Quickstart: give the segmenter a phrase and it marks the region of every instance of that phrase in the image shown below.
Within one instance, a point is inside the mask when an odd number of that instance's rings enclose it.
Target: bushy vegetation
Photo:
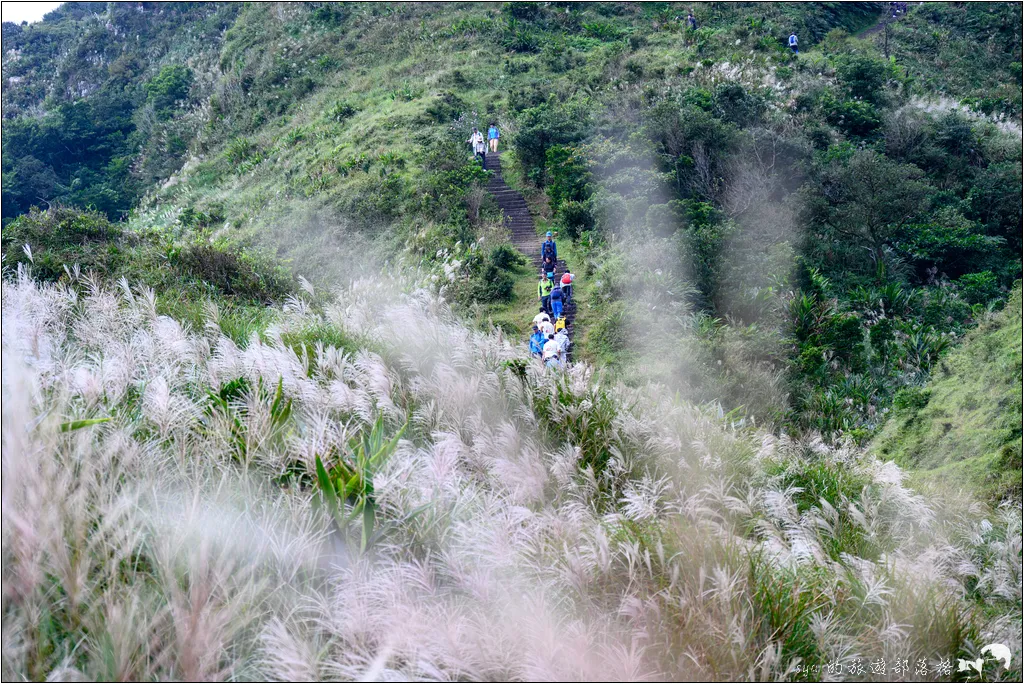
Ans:
[[[546,184],[555,218],[567,234],[589,246],[588,277],[600,279],[604,320],[593,321],[582,350],[591,359],[617,358],[649,378],[672,374],[697,399],[720,399],[754,417],[794,428],[866,438],[883,422],[898,390],[922,385],[941,355],[989,309],[999,306],[1020,272],[1020,148],[995,126],[957,111],[927,112],[915,105],[913,82],[898,60],[886,60],[876,46],[852,39],[836,25],[814,52],[798,60],[768,52],[743,59],[742,70],[783,72],[786,80],[756,86],[727,78],[710,63],[681,83],[667,76],[643,79],[659,88],[610,94],[585,137],[565,138],[565,122],[581,121],[574,99],[545,102],[543,120],[531,108],[520,117],[535,141],[541,120],[552,138],[542,173],[533,167],[536,154],[517,148],[527,178]],[[637,51],[650,63],[658,57],[650,42]],[[631,319],[623,324],[621,310],[607,304],[621,298]],[[754,32],[767,30],[766,22],[750,20]],[[636,334],[607,334],[624,326]]]
[[[46,281],[76,279],[83,276],[115,281],[123,278],[158,289],[163,298],[218,296],[253,303],[267,303],[281,300],[294,289],[291,275],[267,255],[222,241],[194,236],[187,240],[176,240],[168,234],[127,232],[121,224],[111,222],[102,214],[56,206],[44,212],[34,209],[3,229],[3,260],[6,268],[28,267],[36,278]],[[196,220],[194,214],[178,217],[186,222]]]
[[[658,393],[599,381],[583,363],[555,379],[499,334],[463,328],[439,299],[423,291],[409,295],[391,278],[357,282],[336,300],[308,290],[275,312],[275,325],[242,347],[225,334],[214,309],[193,329],[155,311],[151,290],[37,283],[21,276],[3,287],[4,399],[4,678],[209,679],[433,678],[516,679],[817,679],[821,666],[856,668],[895,653],[937,678],[989,642],[1011,643],[1019,669],[1021,538],[1019,506],[989,518],[955,499],[927,501],[904,487],[899,469],[851,450],[731,428],[715,415]],[[988,661],[986,674],[1009,681],[1021,675]]]
[[[193,52],[217,47],[222,30],[238,15],[238,7],[217,3],[183,3],[155,6],[114,4],[107,7],[69,1],[48,15],[45,21],[23,26],[5,22],[2,33],[9,57],[4,59],[3,140],[3,215],[4,223],[32,207],[60,203],[101,211],[113,220],[124,218],[153,181],[162,180],[180,167],[198,130],[185,110],[193,80],[190,68],[178,62]]]

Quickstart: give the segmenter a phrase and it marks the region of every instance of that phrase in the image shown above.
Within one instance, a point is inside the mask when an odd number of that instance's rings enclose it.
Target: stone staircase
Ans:
[[[490,194],[494,197],[502,211],[505,226],[510,230],[512,244],[533,264],[535,274],[539,277],[541,265],[541,244],[545,239],[537,234],[536,227],[526,202],[521,194],[507,185],[502,178],[500,153],[487,152],[485,168],[493,173],[487,187]],[[566,330],[571,342],[568,357],[572,357],[575,330],[576,304],[575,299],[564,306],[563,313],[566,320]],[[556,263],[556,279],[561,277],[567,267],[560,257]],[[532,309],[537,311],[539,304]]]

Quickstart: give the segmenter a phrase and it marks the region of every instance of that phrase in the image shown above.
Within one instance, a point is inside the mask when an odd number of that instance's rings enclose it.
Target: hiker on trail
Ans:
[[[559,351],[559,361],[564,365],[567,361],[567,354],[570,343],[570,341],[567,330],[563,328],[555,333],[554,340],[558,345]]]
[[[546,311],[550,313],[550,297],[553,287],[552,281],[548,279],[543,272],[538,283],[538,299],[539,297],[541,307]]]
[[[558,342],[555,341],[555,334],[550,334],[543,347],[543,358],[547,367],[559,367],[559,347]]]
[[[546,235],[546,240],[542,243],[541,254],[542,262],[545,257],[551,256],[552,261],[556,264],[558,259],[557,254],[557,247],[551,231],[548,231]]]
[[[572,284],[576,276],[566,267],[565,271],[560,279],[561,286],[566,304],[572,299]]]
[[[691,10],[690,10],[687,16],[686,21],[688,26],[691,31],[697,30],[697,22]]]
[[[477,128],[473,126],[471,137],[466,141],[472,145],[475,158],[479,158],[483,164],[486,164],[486,148],[484,138]]]
[[[550,334],[554,334],[556,332],[555,328],[550,319],[546,319],[538,325],[539,330],[543,333],[545,337]]]
[[[532,326],[532,334],[530,338],[530,350],[533,356],[537,357],[541,357],[543,353],[543,348],[546,341],[546,338],[543,332],[542,333],[536,324]]]
[[[550,317],[542,306],[539,313],[534,317],[533,322],[534,325],[540,325],[544,321],[550,321]]]
[[[798,45],[798,40],[795,32],[789,36],[788,43],[790,47],[794,54],[799,54]]]
[[[542,271],[549,279],[553,279],[553,276],[556,266],[555,262],[553,261],[551,257],[544,257],[542,265]]]
[[[556,320],[562,317],[563,301],[563,293],[561,289],[560,283],[556,283],[550,294],[550,301],[552,309],[552,315]]]
[[[494,153],[498,153],[498,144],[500,136],[499,130],[496,123],[492,123],[489,128],[487,137],[489,143],[490,151]]]

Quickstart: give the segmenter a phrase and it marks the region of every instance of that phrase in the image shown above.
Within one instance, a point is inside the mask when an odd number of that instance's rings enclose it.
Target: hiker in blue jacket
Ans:
[[[530,338],[530,350],[533,355],[537,357],[541,357],[543,352],[543,347],[546,341],[545,335],[544,334],[537,325],[532,325],[532,334]]]
[[[551,257],[552,263],[557,263],[557,246],[552,236],[552,232],[548,231],[546,235],[546,240],[542,243],[541,252],[541,260],[544,261],[545,257]]]
[[[799,54],[798,45],[798,40],[795,32],[789,36],[788,43],[790,47],[794,54]]]
[[[556,321],[562,316],[563,302],[563,294],[560,283],[556,283],[551,291],[550,300],[554,318]]]

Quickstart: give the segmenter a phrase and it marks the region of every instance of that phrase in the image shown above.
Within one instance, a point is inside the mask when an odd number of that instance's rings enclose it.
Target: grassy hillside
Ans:
[[[1021,289],[1018,285],[1004,310],[992,316],[966,337],[962,345],[944,358],[938,371],[924,388],[903,392],[897,396],[895,414],[872,444],[872,450],[881,457],[891,459],[913,471],[920,481],[939,481],[947,487],[961,487],[978,492],[995,501],[1008,497],[1020,499],[1022,475],[1022,363],[1022,320]]]
[[[938,359],[1020,275],[1020,148],[1015,139],[967,108],[978,99],[968,84],[1020,81],[1012,6],[921,7],[865,41],[849,37],[881,20],[883,3],[693,5],[700,26],[690,31],[683,7],[669,4],[349,5],[332,4],[172,5],[150,13],[119,5],[103,11],[70,3],[39,25],[4,28],[21,53],[5,62],[5,221],[36,199],[91,206],[117,218],[130,203],[129,231],[158,239],[171,255],[207,242],[218,250],[278,260],[295,274],[323,286],[400,265],[413,268],[468,314],[521,332],[529,302],[528,274],[508,267],[495,209],[481,189],[487,175],[468,161],[464,142],[472,125],[500,122],[510,170],[564,239],[579,240],[574,267],[584,278],[578,357],[598,361],[635,382],[662,381],[696,401],[718,400],[765,424],[864,439],[880,426],[898,389],[921,386]],[[800,58],[790,54],[783,40],[793,30],[802,37]],[[961,98],[963,111],[924,103],[929,98]],[[28,259],[10,240],[4,252],[9,266]],[[928,31],[947,37],[937,48],[921,37]],[[971,46],[984,46],[985,61],[967,59]]]

